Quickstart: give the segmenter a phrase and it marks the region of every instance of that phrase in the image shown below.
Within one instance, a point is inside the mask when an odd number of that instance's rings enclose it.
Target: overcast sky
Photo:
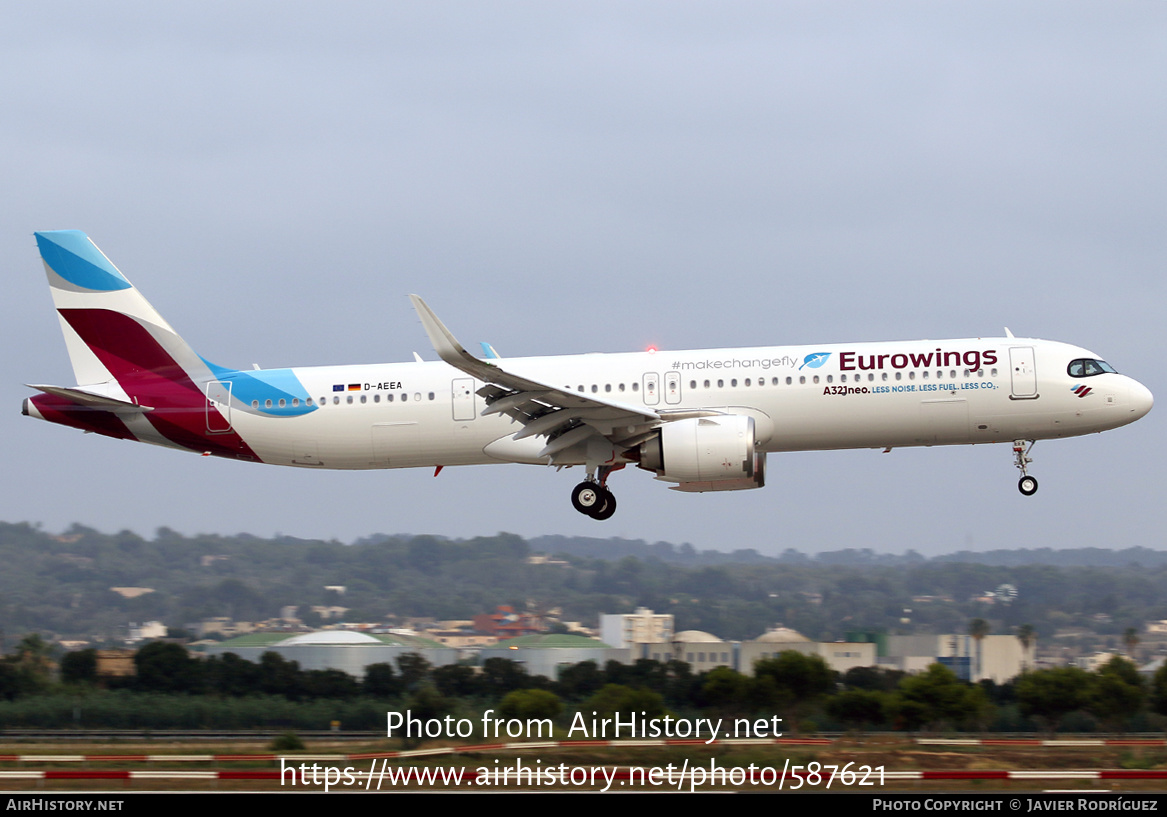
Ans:
[[[620,511],[604,524],[576,514],[567,497],[582,472],[504,465],[430,471],[317,472],[242,464],[104,438],[21,417],[22,383],[73,383],[32,231],[83,229],[204,358],[239,367],[383,362],[435,356],[405,296],[419,292],[467,346],[486,339],[504,356],[902,339],[1023,335],[1073,342],[1095,352],[1163,398],[1167,235],[1167,4],[1160,2],[790,3],[770,2],[0,3],[0,255],[10,288],[1,302],[6,353],[0,358],[0,429],[5,452],[0,520],[151,533],[163,524],[181,531],[354,539],[374,532],[614,536],[768,552],[868,547],[887,552],[1023,547],[1159,547],[1166,524],[1163,406],[1136,424],[1093,437],[1038,443],[1033,453],[1040,493],[1023,499],[1008,446],[771,455],[765,490],[705,495],[678,494],[635,468],[612,478]]]

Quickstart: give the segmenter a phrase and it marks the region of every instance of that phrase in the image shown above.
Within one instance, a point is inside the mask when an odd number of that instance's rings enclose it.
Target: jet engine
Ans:
[[[753,489],[764,487],[765,453],[755,451],[754,418],[743,415],[724,415],[680,420],[665,423],[652,438],[641,444],[638,449],[639,460],[638,467],[655,472],[660,480],[679,483],[673,490],[692,492]]]

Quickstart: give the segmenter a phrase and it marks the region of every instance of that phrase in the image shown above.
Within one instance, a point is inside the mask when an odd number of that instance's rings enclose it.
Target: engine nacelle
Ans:
[[[639,445],[639,467],[656,472],[658,479],[680,483],[673,489],[684,491],[742,490],[762,487],[764,483],[765,454],[755,450],[754,419],[744,415],[726,415],[680,420],[664,424],[653,438]]]

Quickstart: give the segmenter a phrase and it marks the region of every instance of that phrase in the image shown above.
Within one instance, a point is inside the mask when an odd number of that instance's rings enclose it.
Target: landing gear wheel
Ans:
[[[602,508],[591,513],[592,518],[603,521],[610,518],[615,512],[617,504],[615,497],[608,489],[602,488],[604,503]]]
[[[1016,440],[1013,443],[1013,450],[1015,458],[1015,467],[1022,473],[1018,485],[1019,491],[1025,496],[1031,496],[1036,493],[1038,486],[1037,480],[1028,474],[1028,466],[1033,460],[1028,455],[1036,441]]]
[[[597,511],[604,507],[603,494],[605,490],[595,483],[586,481],[577,485],[573,490],[571,496],[573,507],[580,513],[591,516]]]

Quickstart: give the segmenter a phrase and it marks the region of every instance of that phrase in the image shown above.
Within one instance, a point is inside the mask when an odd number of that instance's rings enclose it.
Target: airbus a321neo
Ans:
[[[88,238],[78,230],[36,233],[78,386],[31,385],[41,393],[24,400],[23,414],[90,432],[246,461],[318,469],[381,469],[499,463],[584,466],[587,476],[570,495],[576,510],[596,519],[610,518],[617,505],[607,481],[629,463],[688,493],[762,488],[767,454],[788,451],[995,443],[1011,445],[1022,495],[1033,495],[1038,482],[1027,472],[1035,440],[1077,436],[1120,427],[1145,416],[1154,402],[1149,390],[1087,350],[1061,342],[1006,337],[501,359],[484,343],[485,360],[469,354],[418,295],[410,299],[441,361],[243,371],[217,365],[197,355]]]

